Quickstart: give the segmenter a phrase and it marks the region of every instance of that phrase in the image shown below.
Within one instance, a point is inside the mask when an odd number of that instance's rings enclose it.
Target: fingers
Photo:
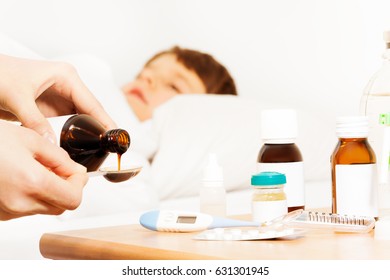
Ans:
[[[88,175],[81,173],[77,173],[72,175],[67,178],[63,178],[40,166],[40,167],[34,169],[35,174],[30,177],[30,181],[25,184],[30,187],[25,192],[12,197],[8,197],[7,205],[0,207],[0,220],[6,220],[19,217],[37,214],[45,214],[58,215],[62,213],[66,210],[75,210],[81,203],[83,187],[84,187],[88,180]]]
[[[58,176],[46,169],[42,169],[42,173],[36,172],[33,177],[36,177],[36,180],[31,180],[24,185],[29,187],[24,190],[16,190],[20,185],[18,185],[1,199],[0,204],[0,220],[7,220],[24,216],[39,214],[44,214],[57,215],[61,214],[66,210],[72,210],[76,208],[80,205],[82,196],[82,190],[88,179],[88,177],[84,174],[75,174],[65,179]]]
[[[88,175],[85,173],[76,173],[72,175],[65,179],[60,177],[55,174],[51,172],[46,170],[46,179],[42,188],[44,191],[38,193],[37,198],[51,206],[62,211],[67,210],[73,210],[77,208],[81,203],[83,187],[84,187],[88,180]],[[54,210],[50,208],[46,209],[41,207],[40,213],[47,214],[52,214],[49,212]]]
[[[41,184],[40,185],[37,193],[33,194],[36,198],[54,207],[62,210],[75,209],[81,203],[82,190],[88,179],[87,171],[85,167],[73,161],[65,151],[54,144],[46,143],[42,138],[38,137],[37,141],[41,142],[34,146],[33,151],[35,160],[39,163],[36,172],[40,175],[41,181],[38,177],[38,182],[35,182],[35,185]],[[39,210],[41,213],[53,211],[53,209],[46,209],[44,208]]]
[[[0,130],[10,135],[4,139],[5,143],[0,148],[1,153],[5,156],[4,161],[0,162],[1,167],[0,186],[0,220],[6,220],[23,216],[37,214],[52,214],[57,215],[67,210],[75,209],[81,202],[83,188],[88,180],[88,176],[86,172],[86,168],[72,161],[66,152],[59,147],[45,140],[35,132],[29,129],[11,124],[0,122],[5,129],[1,130],[2,126],[0,126]],[[7,177],[8,173],[12,176]]]
[[[71,159],[66,151],[52,143],[48,143],[41,138],[36,140],[38,143],[31,148],[33,153],[34,158],[41,164],[59,176],[63,177],[67,177],[73,174],[78,173],[86,173],[87,169],[82,165],[77,163]]]
[[[107,113],[99,102],[82,81],[78,75],[76,70],[70,65],[63,63],[59,63],[62,68],[58,70],[53,87],[52,88],[60,94],[72,102],[79,113],[87,114],[94,118],[102,124],[105,129],[109,130],[117,127],[115,123]]]
[[[18,119],[23,125],[25,127],[32,129],[42,136],[47,139],[52,143],[56,143],[56,136],[50,125],[48,121],[38,108],[36,105],[35,101],[31,99],[24,102],[18,102],[13,105],[14,110],[13,110]]]
[[[15,205],[11,208],[7,207],[0,207],[0,221],[4,221],[17,218],[39,214],[61,215],[66,209],[61,209],[53,206],[43,201],[35,201],[32,203],[25,203],[22,208],[17,206],[19,205]]]
[[[9,63],[9,68],[14,70],[1,73],[4,80],[8,81],[2,91],[5,97],[4,100],[0,100],[0,115],[4,115],[8,119],[15,115],[24,126],[33,129],[41,135],[55,142],[55,136],[47,120],[43,119],[47,112],[39,111],[36,101],[43,93],[47,93],[65,98],[69,102],[68,104],[58,103],[54,101],[59,99],[48,100],[46,109],[52,107],[57,109],[58,105],[66,108],[58,113],[72,114],[75,108],[78,113],[84,113],[90,115],[98,121],[107,129],[116,128],[116,124],[108,115],[105,111],[102,106],[81,80],[74,67],[66,63],[43,61],[36,61],[6,57],[4,63]],[[70,108],[72,112],[67,112]],[[8,86],[9,83],[14,86]]]

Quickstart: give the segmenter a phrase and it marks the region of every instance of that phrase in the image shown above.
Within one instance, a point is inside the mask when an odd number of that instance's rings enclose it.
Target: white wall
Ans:
[[[176,44],[209,52],[228,67],[236,79],[241,95],[293,102],[307,100],[307,106],[329,110],[336,114],[357,113],[361,94],[369,76],[380,66],[380,55],[383,49],[382,32],[390,26],[389,21],[390,2],[385,0],[294,0],[163,0],[63,0],[0,0],[0,30],[27,45],[40,54],[50,58],[65,54],[85,52],[95,54],[109,62],[113,68],[118,84],[122,84],[133,77],[148,57],[160,50]]]

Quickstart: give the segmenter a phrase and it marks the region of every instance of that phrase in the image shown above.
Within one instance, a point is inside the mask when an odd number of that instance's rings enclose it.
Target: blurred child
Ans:
[[[140,121],[144,121],[150,119],[153,113],[154,109],[177,94],[203,93],[214,94],[224,94],[237,95],[235,83],[233,79],[225,67],[213,58],[211,55],[194,50],[176,47],[160,52],[155,55],[146,63],[141,71],[133,81],[123,86],[122,89],[128,103]]]

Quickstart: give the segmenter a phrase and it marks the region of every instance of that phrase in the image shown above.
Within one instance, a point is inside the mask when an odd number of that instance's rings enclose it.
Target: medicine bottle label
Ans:
[[[286,194],[288,207],[303,206],[305,205],[305,200],[304,177],[304,171],[303,162],[289,162],[285,163],[258,163],[258,171],[261,172],[269,171],[273,171],[285,174],[287,182],[286,182],[284,190]]]
[[[348,165],[339,164],[335,166],[336,187],[337,189],[336,199],[337,211],[338,214],[359,215],[377,217],[378,215],[378,202],[376,182],[376,164],[358,164]]]
[[[287,213],[287,201],[285,200],[277,200],[273,201],[253,201],[252,204],[252,220],[258,222],[266,222],[281,216]]]

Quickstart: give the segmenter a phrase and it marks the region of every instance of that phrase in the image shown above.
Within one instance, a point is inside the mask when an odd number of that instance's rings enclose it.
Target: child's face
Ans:
[[[175,54],[165,54],[158,57],[147,65],[140,73],[135,80],[125,85],[122,89],[127,99],[127,101],[134,111],[138,118],[142,121],[146,120],[152,117],[152,114],[155,108],[177,94],[184,93],[206,93],[206,89],[204,84],[195,72],[186,68],[184,65],[177,61]]]

